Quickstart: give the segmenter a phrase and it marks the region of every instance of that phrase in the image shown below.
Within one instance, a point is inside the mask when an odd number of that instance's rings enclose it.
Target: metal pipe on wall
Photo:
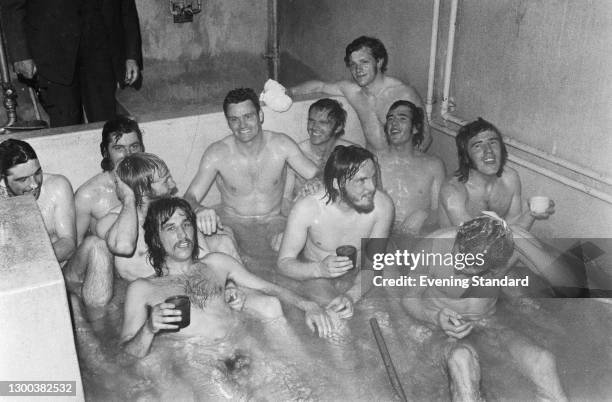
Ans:
[[[429,69],[428,74],[428,78],[427,95],[425,105],[426,113],[428,121],[431,121],[433,106],[435,73],[436,63],[437,41],[439,22],[439,16],[440,0],[434,0],[433,8],[432,25],[430,47]]]
[[[278,29],[278,4],[277,0],[268,0],[268,48],[264,57],[269,60],[271,60],[272,66],[272,76],[271,78],[277,81],[279,80],[280,60]]]
[[[445,65],[443,91],[443,99],[440,110],[441,117],[446,121],[462,126],[468,123],[468,121],[454,115],[450,111],[450,91],[452,68],[452,63],[454,55],[454,49],[458,4],[458,0],[452,0],[450,14],[446,61]],[[504,140],[506,144],[532,155],[594,180],[608,185],[612,185],[612,179],[600,173],[561,158],[512,138],[504,136]],[[605,194],[581,183],[580,184],[592,190],[586,194],[600,193]],[[547,169],[541,168],[548,172],[558,174]],[[569,180],[579,183],[574,180],[567,178]]]

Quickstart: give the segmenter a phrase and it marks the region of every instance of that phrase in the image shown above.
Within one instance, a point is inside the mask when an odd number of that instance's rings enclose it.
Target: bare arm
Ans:
[[[306,244],[308,234],[308,230],[316,208],[315,201],[309,196],[298,201],[293,207],[289,216],[279,253],[277,266],[281,273],[293,279],[302,280],[318,278],[322,277],[319,262],[315,262],[311,261],[307,262],[300,261],[298,257]]]
[[[343,95],[339,83],[331,83],[325,82],[318,80],[311,80],[290,88],[289,89],[289,95],[293,96],[298,95],[303,95],[315,93],[320,92],[324,93],[328,95],[335,95],[339,96]]]
[[[284,136],[283,140],[287,155],[287,161],[290,167],[298,174],[305,179],[309,180],[315,177],[318,171],[317,167],[302,151],[294,140],[287,136]]]
[[[57,258],[60,263],[69,259],[73,254],[76,248],[75,208],[72,188],[67,179],[62,176],[57,176],[55,185],[53,190],[56,197],[53,220],[54,224],[54,230],[57,238],[53,243],[53,248]]]
[[[78,189],[76,193],[74,199],[76,214],[76,222],[77,244],[81,243],[85,237],[90,227],[92,214],[91,213],[91,205],[92,201],[91,196],[88,192],[82,191],[82,189]]]
[[[127,353],[139,357],[143,357],[147,355],[155,334],[147,323],[148,319],[148,308],[145,302],[147,289],[146,283],[142,280],[136,280],[129,285],[124,306],[124,318],[120,338],[120,342]]]
[[[106,216],[98,221],[96,225],[96,233],[98,237],[105,239],[110,251],[115,255],[126,256],[131,256],[134,252],[136,247],[138,236],[138,219],[135,198],[134,194],[130,187],[117,177],[117,194],[122,204],[122,208],[119,214],[110,213]]]
[[[219,153],[224,145],[214,143],[205,151],[201,159],[198,171],[193,179],[184,195],[184,199],[189,202],[193,209],[197,209],[201,207],[200,202],[204,199],[210,188],[218,172],[218,162],[224,158],[219,158]]]
[[[446,172],[444,162],[441,160],[437,159],[434,168],[434,176],[431,187],[430,199],[431,201],[430,208],[430,212],[427,218],[423,224],[429,226],[436,224],[438,220],[438,212],[440,192],[442,184],[445,180]]]
[[[520,179],[516,171],[506,168],[509,180],[508,183],[512,190],[512,198],[510,206],[505,218],[508,223],[516,225],[526,230],[530,230],[535,220],[528,209],[523,212],[522,203],[522,192]]]
[[[452,181],[448,181],[441,187],[439,201],[440,205],[439,206],[449,219],[452,226],[457,226],[472,219],[466,207],[467,197],[467,193],[460,183],[453,183]]]

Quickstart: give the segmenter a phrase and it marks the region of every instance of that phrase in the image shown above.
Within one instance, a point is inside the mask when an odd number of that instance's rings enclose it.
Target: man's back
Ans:
[[[43,176],[43,182],[40,194],[37,202],[42,215],[45,226],[52,242],[56,240],[68,231],[74,231],[69,227],[74,225],[74,217],[75,211],[72,188],[68,180],[65,176],[57,174],[49,174],[45,173]]]

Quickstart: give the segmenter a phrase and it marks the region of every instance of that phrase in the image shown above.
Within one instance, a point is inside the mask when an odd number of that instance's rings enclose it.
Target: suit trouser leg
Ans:
[[[112,64],[112,60],[108,52],[96,52],[90,51],[80,59],[78,75],[79,75],[81,96],[85,113],[89,122],[106,121],[116,117],[116,101],[115,97],[116,85],[114,73]]]
[[[57,127],[82,124],[82,113],[79,89],[78,80],[74,80],[71,84],[65,85],[54,82],[39,74],[40,95],[39,98],[41,104],[49,116],[50,120],[50,127]]]

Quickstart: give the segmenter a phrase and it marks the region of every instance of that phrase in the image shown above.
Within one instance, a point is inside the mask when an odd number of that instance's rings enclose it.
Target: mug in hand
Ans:
[[[529,203],[530,210],[534,213],[539,214],[545,213],[549,207],[550,203],[550,201],[549,197],[543,196],[535,196],[530,198]]]
[[[350,245],[342,245],[336,249],[336,255],[339,256],[344,256],[349,257],[352,262],[354,269],[356,266],[357,250],[354,246]]]
[[[170,332],[178,332],[182,328],[189,326],[190,322],[190,310],[191,304],[188,296],[182,295],[177,295],[166,299],[164,303],[169,303],[174,304],[174,308],[181,311],[181,321],[172,323],[178,325],[178,329],[170,329],[165,331]]]

